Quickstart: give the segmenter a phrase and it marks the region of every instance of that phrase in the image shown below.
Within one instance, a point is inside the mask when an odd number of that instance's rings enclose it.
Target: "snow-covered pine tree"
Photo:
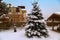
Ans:
[[[47,30],[45,27],[45,26],[44,22],[40,21],[43,19],[41,11],[41,8],[40,10],[38,4],[37,6],[38,2],[35,2],[31,5],[33,5],[33,8],[31,14],[28,14],[28,16],[29,20],[27,25],[29,25],[28,28],[26,28],[25,32],[26,30],[26,36],[30,38],[34,36],[41,37],[41,36],[48,37]]]

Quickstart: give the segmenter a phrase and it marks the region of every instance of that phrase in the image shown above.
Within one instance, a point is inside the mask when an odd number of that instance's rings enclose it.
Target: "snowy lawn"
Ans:
[[[42,37],[40,38],[35,37],[33,38],[27,38],[25,35],[25,28],[21,29],[17,28],[17,32],[13,32],[13,29],[5,31],[0,32],[0,40],[60,40],[60,34],[55,32],[48,29],[49,33],[50,36],[47,38]]]

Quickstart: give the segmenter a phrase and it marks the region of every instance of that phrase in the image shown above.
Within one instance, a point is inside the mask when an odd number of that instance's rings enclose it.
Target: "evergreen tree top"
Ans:
[[[33,2],[35,3],[31,3],[33,4],[31,5],[38,4],[38,2]]]
[[[33,2],[32,4],[34,7],[37,6],[38,2]]]
[[[41,10],[38,5],[38,1],[37,3],[36,1],[32,3],[33,7],[31,13],[30,15],[29,13],[29,18],[32,20],[39,20],[43,19],[42,15]]]

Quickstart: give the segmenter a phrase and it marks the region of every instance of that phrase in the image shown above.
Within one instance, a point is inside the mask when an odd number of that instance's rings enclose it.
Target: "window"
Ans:
[[[19,12],[19,8],[16,8],[16,12]]]

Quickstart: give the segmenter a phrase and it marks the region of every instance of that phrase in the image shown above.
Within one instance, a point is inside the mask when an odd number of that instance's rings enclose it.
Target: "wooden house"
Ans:
[[[22,24],[23,26],[27,21],[26,17],[26,13],[25,6],[19,6],[17,7],[10,7],[9,9],[9,13],[7,14],[2,15],[0,18],[0,29],[3,28],[1,29],[12,27],[12,25],[16,24],[17,28],[19,26],[20,28]]]
[[[10,11],[7,15],[9,18],[11,23],[12,22],[14,24],[15,24],[19,25],[17,24],[21,25],[27,22],[26,15],[26,13],[25,6],[20,6],[16,7],[10,7]]]
[[[54,13],[49,17],[48,18],[46,21],[47,26],[52,26],[53,31],[54,30],[54,26],[56,26],[60,25],[60,14]]]

